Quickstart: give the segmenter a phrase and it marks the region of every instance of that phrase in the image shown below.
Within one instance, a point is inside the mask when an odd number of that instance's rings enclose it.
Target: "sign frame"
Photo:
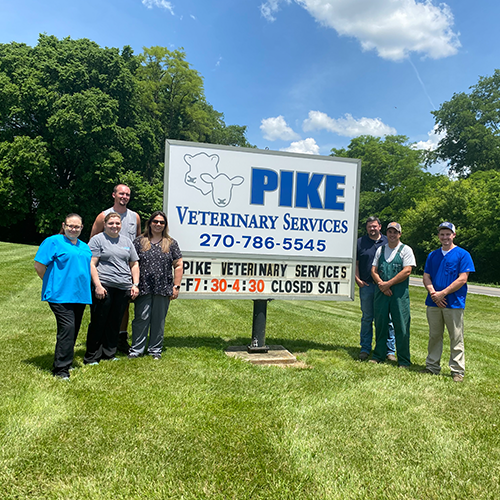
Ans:
[[[209,268],[221,268],[222,263],[255,263],[258,267],[262,264],[276,264],[293,262],[299,269],[316,266],[316,270],[311,273],[324,273],[324,269],[318,270],[319,266],[333,266],[342,268],[341,273],[346,276],[341,278],[343,289],[348,290],[343,294],[297,293],[275,291],[271,292],[261,292],[255,288],[250,293],[252,276],[248,277],[248,285],[243,286],[244,278],[240,276],[234,278],[241,280],[238,292],[228,291],[234,283],[227,283],[233,278],[215,278],[210,274],[202,274],[192,275],[186,272],[182,281],[182,298],[191,299],[242,299],[265,300],[270,299],[340,301],[354,300],[356,251],[360,188],[361,160],[354,159],[266,150],[172,140],[167,139],[165,146],[164,186],[163,206],[169,222],[169,230],[172,231],[172,221],[182,215],[169,209],[169,196],[172,183],[171,174],[177,166],[171,163],[171,153],[173,149],[184,148],[188,151],[199,149],[201,154],[223,152],[249,153],[271,157],[290,158],[294,161],[302,159],[324,165],[329,162],[338,166],[353,168],[354,181],[352,184],[354,199],[351,204],[353,211],[350,215],[352,237],[349,241],[351,246],[349,255],[343,257],[290,255],[283,254],[259,255],[250,252],[216,251],[209,250],[197,251],[183,250],[182,239],[182,232],[174,225],[173,237],[178,241],[182,252],[186,271],[191,262],[209,263]],[[223,279],[226,283],[224,292],[219,289]],[[275,290],[283,285],[279,279],[280,285],[273,284]],[[259,280],[256,276],[255,284],[260,285]],[[329,273],[339,273],[337,269]],[[212,292],[215,283],[217,290]],[[290,207],[291,212],[298,209]],[[267,280],[264,287],[268,288]]]

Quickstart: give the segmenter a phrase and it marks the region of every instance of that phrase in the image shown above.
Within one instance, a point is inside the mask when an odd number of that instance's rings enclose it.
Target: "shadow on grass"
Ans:
[[[52,373],[53,364],[54,360],[54,352],[52,351],[49,353],[22,360],[23,363],[34,366],[43,371]],[[73,366],[79,368],[82,364],[82,360],[85,353],[85,349],[75,349],[74,357]]]
[[[246,346],[250,344],[251,339],[246,337],[238,337],[228,340],[218,337],[197,337],[193,336],[177,337],[169,337],[165,337],[163,345],[165,349],[172,348],[209,348],[218,351],[224,351],[231,346]],[[292,353],[302,353],[310,350],[325,351],[344,351],[354,360],[358,360],[359,352],[359,348],[346,345],[338,345],[319,343],[307,340],[294,339],[296,340],[270,337],[265,340],[268,345],[281,345]],[[43,371],[52,373],[54,357],[53,350],[49,353],[23,360],[23,363],[34,366]],[[82,360],[85,353],[85,349],[75,349],[73,366],[79,368],[82,364]]]
[[[165,337],[163,344],[165,348],[179,347],[192,348],[208,347],[217,350],[225,350],[231,346],[246,346],[250,344],[252,338],[246,337],[238,337],[228,340],[218,337],[210,337],[187,336],[183,337]],[[281,345],[293,353],[305,352],[309,350],[330,351],[344,351],[354,359],[358,359],[360,348],[346,345],[338,345],[319,343],[313,341],[296,339],[288,339],[269,337],[265,339],[267,345]]]

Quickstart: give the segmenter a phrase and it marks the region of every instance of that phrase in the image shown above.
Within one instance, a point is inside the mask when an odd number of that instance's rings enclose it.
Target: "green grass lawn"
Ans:
[[[251,332],[252,301],[175,301],[167,318],[164,357],[160,362],[145,358],[83,366],[88,309],[76,348],[76,366],[68,383],[53,378],[50,372],[55,342],[55,320],[47,304],[40,302],[41,283],[31,264],[36,247],[0,243],[0,499],[363,499],[500,499],[500,338],[498,298],[469,295],[466,312],[466,377],[463,384],[452,383],[447,363],[449,352],[445,345],[443,374],[437,377],[419,374],[426,356],[427,330],[423,288],[411,288],[412,314],[411,348],[414,366],[409,372],[388,364],[378,365],[358,362],[359,302],[271,302],[268,307],[267,344],[281,344],[293,352],[308,368],[256,367],[223,354],[228,346],[249,344]]]

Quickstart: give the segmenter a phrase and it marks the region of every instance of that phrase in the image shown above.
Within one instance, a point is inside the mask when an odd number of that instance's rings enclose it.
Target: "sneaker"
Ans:
[[[98,361],[94,361],[94,362],[87,363],[87,366],[94,366],[99,364],[99,362]]]
[[[70,379],[69,375],[65,374],[57,374],[53,376],[60,380],[65,381],[69,381]]]
[[[152,356],[153,360],[161,360],[161,354],[153,354]]]
[[[112,357],[114,358],[110,358],[109,361],[118,361],[121,359],[117,357]]]
[[[371,359],[367,362],[377,364],[381,363],[380,361],[373,359]]]
[[[455,373],[452,375],[454,383],[455,382],[463,382],[464,378],[464,376],[457,373]]]
[[[137,354],[128,354],[128,359],[135,359],[139,358],[139,355]]]
[[[366,361],[369,356],[369,353],[365,352],[360,352],[359,356],[359,360],[364,361]]]
[[[388,354],[386,359],[389,361],[394,362],[398,361],[397,360],[396,356],[393,354]]]
[[[399,365],[398,368],[400,369],[404,369],[409,370],[410,366],[408,365]]]

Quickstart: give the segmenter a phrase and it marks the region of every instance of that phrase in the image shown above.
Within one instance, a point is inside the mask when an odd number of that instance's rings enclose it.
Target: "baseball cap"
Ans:
[[[454,225],[450,222],[443,222],[439,225],[438,230],[438,231],[443,228],[451,230],[454,233],[456,233],[456,229]]]
[[[392,228],[399,232],[399,233],[403,232],[401,230],[401,225],[399,223],[395,222],[392,222],[388,224],[387,229]]]

